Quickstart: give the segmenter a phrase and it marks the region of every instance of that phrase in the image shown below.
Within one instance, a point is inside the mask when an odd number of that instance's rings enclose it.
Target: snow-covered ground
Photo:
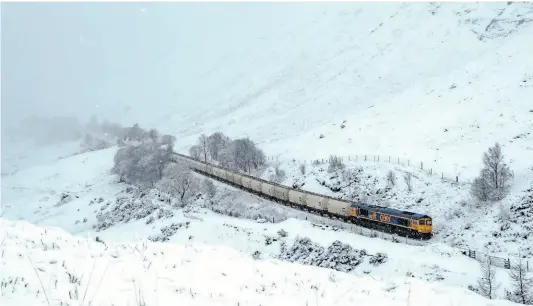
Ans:
[[[341,242],[341,248],[353,248],[355,259],[348,277],[370,277],[389,289],[404,286],[408,278],[417,283],[422,280],[428,286],[442,286],[463,292],[471,285],[475,285],[480,274],[479,263],[437,239],[422,246],[418,246],[362,236],[349,230],[320,225],[325,219],[300,212],[241,192],[217,182],[218,195],[214,202],[226,212],[233,210],[245,219],[216,214],[207,208],[214,206],[201,199],[185,209],[175,209],[168,207],[156,197],[145,196],[143,200],[135,199],[126,211],[113,210],[132,194],[127,187],[116,183],[116,178],[109,173],[116,147],[61,159],[49,165],[22,170],[11,176],[4,177],[2,184],[2,201],[5,206],[4,217],[11,221],[23,219],[39,226],[56,226],[78,236],[74,245],[88,236],[92,242],[79,242],[87,249],[77,249],[77,256],[87,256],[87,251],[94,258],[107,258],[105,262],[110,261],[115,251],[126,257],[124,261],[116,264],[122,272],[128,263],[134,261],[131,247],[123,249],[111,245],[137,243],[141,239],[175,244],[176,252],[209,246],[206,257],[224,258],[223,252],[216,256],[211,253],[229,248],[250,256],[268,260],[277,260],[284,254],[283,261],[294,261],[308,265],[318,265],[312,258],[331,248],[336,249],[335,241]],[[161,278],[167,279],[163,270],[141,272],[133,269],[142,275],[127,275],[118,282],[120,288],[125,287],[126,277],[142,280],[150,288],[156,285],[145,279],[155,279],[153,273],[160,273]],[[310,255],[292,254],[281,251],[308,249],[309,245],[299,248],[295,241],[309,237],[314,248]],[[503,297],[505,289],[509,289],[509,282],[506,270],[497,268],[497,280],[500,284],[498,296]],[[36,249],[42,247],[41,239],[45,239],[46,235],[33,236],[28,230],[23,231],[37,243]],[[63,251],[67,246],[62,246],[68,238],[60,239],[50,237],[49,246],[56,240]],[[371,263],[380,252],[387,257],[382,264]],[[104,230],[96,230],[103,220],[111,220],[112,224]],[[57,298],[67,298],[64,290],[52,290]],[[96,237],[111,248],[107,251],[102,251],[99,243],[95,242]],[[268,219],[273,216],[276,222],[256,222],[255,218]],[[48,257],[38,263],[54,266]],[[204,292],[204,287],[187,287],[196,292]],[[93,292],[99,281],[97,276],[89,292]],[[100,276],[105,266],[102,261],[97,269]],[[46,280],[46,286],[53,283],[48,275],[41,278]],[[453,294],[443,289],[442,294],[449,295],[454,305]],[[92,269],[93,262],[89,260],[84,269]],[[2,230],[8,235],[18,231],[10,229]],[[88,271],[77,270],[78,274],[87,276]],[[107,291],[103,289],[101,298],[107,299]],[[146,289],[150,297],[155,298],[151,289]],[[134,289],[125,290],[125,295],[132,294]],[[71,195],[61,201],[62,193]],[[52,252],[48,250],[49,254],[60,254],[58,250]],[[341,293],[331,293],[337,299]],[[85,290],[86,283],[77,290]],[[171,266],[160,262],[156,265]],[[214,301],[201,300],[207,304]],[[20,258],[23,263],[28,259]]]
[[[348,274],[321,268],[293,264],[277,260],[257,260],[227,247],[197,244],[184,245],[153,243],[145,240],[122,244],[100,243],[91,238],[75,237],[58,228],[43,228],[21,221],[16,222],[0,219],[0,248],[2,259],[0,263],[0,304],[5,305],[220,305],[277,305],[281,304],[300,305],[382,305],[426,305],[430,301],[432,305],[517,305],[506,301],[491,301],[464,289],[437,283],[430,283],[406,276],[391,276],[384,278],[361,274]]]
[[[97,232],[95,228],[117,203],[131,196],[110,172],[115,148],[75,155],[80,149],[77,143],[37,148],[29,144],[14,144],[2,134],[2,216],[3,249],[0,302],[46,303],[24,251],[26,244],[46,290],[55,302],[68,299],[66,271],[82,261],[76,273],[85,275],[77,290],[85,290],[87,275],[99,257],[87,296],[103,304],[124,301],[135,303],[135,292],[141,291],[152,303],[218,304],[297,304],[320,305],[342,303],[404,305],[482,305],[489,302],[465,289],[479,278],[479,263],[460,254],[456,247],[467,247],[510,258],[520,247],[523,253],[532,254],[533,202],[533,43],[533,5],[529,3],[391,3],[227,4],[201,10],[192,5],[161,16],[155,13],[162,8],[147,6],[143,21],[181,22],[181,26],[198,30],[188,43],[187,56],[174,56],[174,63],[187,60],[177,69],[161,56],[163,65],[151,65],[173,73],[143,73],[135,63],[107,67],[136,75],[145,86],[130,86],[122,92],[108,79],[106,86],[124,94],[120,98],[102,95],[96,115],[176,135],[178,152],[186,152],[201,133],[223,132],[232,138],[250,136],[268,156],[277,157],[288,177],[281,183],[331,195],[366,192],[374,202],[432,215],[437,236],[426,246],[406,245],[317,226],[322,220],[219,184],[216,208],[200,199],[192,209],[172,210],[150,197],[146,210],[121,213],[123,217],[141,216]],[[269,260],[277,257],[283,240],[289,248],[300,237],[307,237],[326,249],[336,240],[369,254],[386,253],[388,261],[374,267],[367,255],[353,272],[330,277],[331,271],[279,262],[251,261],[252,253]],[[510,196],[494,206],[477,207],[468,195],[469,181],[479,173],[483,152],[498,140],[516,178]],[[325,165],[312,166],[309,161],[327,157],[331,154],[360,157],[357,161],[344,159],[348,169],[361,169],[357,184],[347,185],[338,174],[327,173]],[[122,247],[116,243],[138,243],[138,239],[163,237],[167,232],[170,245],[149,244],[144,261],[131,245]],[[397,184],[386,192],[384,176],[391,169],[397,174]],[[36,228],[13,220],[25,220],[40,226],[58,226],[78,238],[56,230]],[[508,282],[505,270],[497,270],[500,298]],[[402,177],[406,171],[413,174],[413,190],[408,192]],[[308,160],[304,176],[291,159]],[[242,214],[241,219],[215,214],[210,209]],[[109,246],[107,250],[99,243],[81,237],[98,235]],[[448,178],[460,177],[458,185],[440,179],[441,172]],[[360,160],[364,154],[381,157],[379,162]],[[109,270],[98,288],[105,262],[112,263]],[[253,222],[256,217],[275,220],[275,224]],[[386,162],[387,157],[401,158],[403,165]],[[417,169],[420,161],[436,175]],[[202,28],[195,27],[199,20],[211,21]],[[184,286],[184,275],[197,277]],[[272,167],[260,175],[267,179],[272,173]],[[500,204],[511,218],[501,217]],[[49,249],[55,241],[62,249]],[[336,193],[326,186],[340,187]],[[62,260],[72,264],[60,268]],[[149,82],[158,84],[151,92]],[[283,228],[288,237],[277,234]],[[169,269],[175,264],[180,273]]]
[[[389,163],[387,158],[381,157],[380,163],[370,155],[365,162],[363,156],[343,159],[346,169],[328,173],[328,163],[313,164],[308,161],[305,167],[305,174],[301,173],[300,164],[296,161],[279,160],[272,163],[285,172],[287,177],[280,183],[289,186],[295,186],[305,190],[352,200],[351,196],[368,203],[427,214],[433,218],[434,240],[454,246],[482,251],[506,258],[510,255],[521,253],[533,258],[533,206],[531,202],[533,179],[526,186],[527,176],[517,183],[508,197],[498,203],[480,203],[470,196],[470,184],[442,179],[440,174],[430,174],[425,170],[421,170],[419,164],[409,166],[406,161],[398,163],[393,159]],[[268,180],[275,172],[274,167],[270,166],[260,176]],[[388,171],[394,172],[396,178],[394,186],[389,185],[386,178]],[[410,192],[404,179],[406,174],[411,174],[411,190]],[[533,168],[528,173],[529,179],[533,178]],[[343,171],[349,172],[348,179],[343,177]],[[521,206],[529,208],[520,211]],[[523,216],[522,211],[527,212]]]

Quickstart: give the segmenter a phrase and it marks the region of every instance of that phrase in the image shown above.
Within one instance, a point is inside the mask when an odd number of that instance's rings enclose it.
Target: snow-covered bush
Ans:
[[[159,195],[158,190],[143,191],[139,189],[135,189],[135,192],[131,195],[118,197],[112,206],[98,212],[96,216],[97,222],[93,227],[99,231],[104,230],[118,223],[126,223],[132,220],[138,220],[150,216],[155,216],[157,219],[173,217],[173,213],[168,206]],[[157,211],[157,215],[153,214]]]
[[[277,232],[280,237],[284,238],[288,236],[287,230],[286,232],[284,229],[281,229]]]
[[[205,204],[207,208],[211,209],[214,212],[234,217],[249,219],[253,220],[264,219],[271,221],[280,222],[286,220],[290,217],[286,208],[282,206],[272,205],[267,201],[261,201],[257,202],[253,201],[249,201],[245,204],[241,201],[236,199],[242,194],[238,191],[226,190],[223,192],[218,192],[215,197]]]
[[[388,257],[388,256],[384,253],[379,252],[369,258],[369,263],[375,266],[381,265],[387,261]]]
[[[290,248],[286,248],[282,250],[279,256],[280,259],[298,263],[328,268],[343,272],[347,272],[351,271],[362,262],[366,254],[366,250],[358,250],[354,249],[350,246],[339,241],[334,241],[327,249],[311,241],[308,237],[297,239]]]
[[[156,236],[152,236],[148,237],[148,239],[155,242],[159,241],[164,242],[164,241],[168,241],[170,237],[174,235],[177,231],[183,227],[188,228],[190,224],[189,220],[188,222],[184,222],[172,223],[171,225],[160,228],[161,234]]]
[[[209,199],[210,199],[214,198],[217,192],[216,186],[215,185],[211,179],[205,178],[202,185],[202,192],[206,194]]]

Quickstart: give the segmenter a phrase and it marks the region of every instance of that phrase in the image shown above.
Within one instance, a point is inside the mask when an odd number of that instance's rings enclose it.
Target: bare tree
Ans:
[[[209,152],[208,143],[208,139],[206,135],[205,134],[201,134],[198,139],[198,145],[201,149],[201,150],[203,157],[203,161],[206,162],[207,162],[208,150]]]
[[[306,171],[306,165],[304,164],[300,164],[299,169],[302,175],[305,175]]]
[[[473,195],[474,195],[480,199],[485,198],[488,200],[501,200],[506,196],[510,188],[511,182],[513,175],[508,165],[504,161],[504,156],[502,152],[500,144],[496,142],[494,146],[489,148],[488,152],[484,152],[483,159],[484,168],[481,170],[479,178],[475,180],[472,186]]]
[[[151,187],[162,178],[164,169],[172,160],[173,149],[172,144],[166,144],[159,142],[146,141],[136,144],[129,144],[121,148],[115,153],[114,160],[114,166],[112,172],[120,175],[120,181],[137,185],[141,187]]]
[[[330,155],[329,160],[328,170],[327,171],[331,173],[337,170],[344,169],[345,167],[344,163],[342,162],[342,158],[339,156],[334,155]]]
[[[208,142],[208,151],[212,159],[218,161],[219,157],[219,153],[226,147],[228,146],[231,140],[221,132],[216,132],[209,136],[207,140]]]
[[[478,280],[478,284],[477,291],[482,295],[490,299],[494,299],[496,291],[498,287],[495,281],[495,269],[493,265],[492,259],[489,255],[485,260],[480,263],[480,267],[482,275]]]
[[[523,262],[521,255],[519,253],[518,260],[518,264],[509,270],[509,275],[511,279],[513,288],[512,292],[506,292],[507,298],[512,301],[523,304],[528,305],[533,305],[533,277],[527,275],[526,267]]]
[[[396,181],[396,177],[393,171],[391,169],[387,174],[386,178],[387,182],[390,186],[395,186]]]
[[[161,138],[161,142],[162,144],[167,146],[167,151],[170,147],[171,150],[175,144],[176,139],[174,136],[170,135],[163,135]]]
[[[156,129],[151,129],[148,133],[149,136],[152,141],[157,142],[159,138],[159,134]]]
[[[409,173],[405,173],[404,178],[404,180],[407,186],[409,192],[413,191],[412,190],[412,174],[408,172]]]
[[[197,192],[198,188],[198,184],[192,173],[190,169],[184,165],[180,163],[174,163],[166,167],[164,171],[164,178],[159,181],[156,186],[160,191],[167,193],[173,196],[176,196],[182,205],[187,204],[188,200]]]
[[[232,170],[237,170],[237,168],[234,161],[234,155],[236,155],[232,152],[235,150],[234,146],[232,143],[218,153],[218,161],[222,167],[225,167]]]
[[[136,123],[130,128],[128,128],[126,136],[129,139],[135,141],[141,141],[145,138],[146,132],[141,128],[140,127],[138,123]]]
[[[195,145],[190,148],[189,149],[189,155],[193,158],[199,160],[200,160],[202,153],[202,149],[199,145]]]
[[[265,163],[266,159],[264,153],[260,149],[256,147],[255,143],[248,138],[243,138],[232,141],[230,147],[230,151],[229,151],[232,156],[234,166],[239,170],[241,170],[250,173],[252,169],[257,169]]]

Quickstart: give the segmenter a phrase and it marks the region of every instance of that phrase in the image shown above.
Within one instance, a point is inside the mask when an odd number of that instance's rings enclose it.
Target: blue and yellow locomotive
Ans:
[[[350,206],[350,216],[356,218],[358,222],[375,227],[381,227],[387,229],[388,232],[395,233],[404,234],[408,236],[418,237],[426,239],[430,238],[432,234],[432,220],[429,216],[421,214],[378,206],[359,203],[352,203]]]

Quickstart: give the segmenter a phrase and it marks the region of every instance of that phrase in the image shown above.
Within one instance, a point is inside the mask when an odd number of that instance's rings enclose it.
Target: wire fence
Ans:
[[[490,258],[491,265],[507,269],[513,269],[519,266],[519,263],[517,259],[511,260],[510,258],[506,258],[494,256],[489,255],[475,250],[467,249],[462,249],[461,251],[463,255],[467,256],[476,260],[480,262],[484,262]],[[523,259],[522,264],[525,271],[532,272],[533,270],[533,262],[529,259]]]
[[[426,162],[413,160],[408,158],[404,158],[387,155],[388,156],[369,154],[356,154],[358,155],[338,156],[343,162],[348,162],[361,163],[365,162],[386,163],[395,164],[425,172],[427,174],[439,178],[443,181],[455,184],[462,184],[471,183],[467,178],[461,178],[459,173],[454,173],[447,171],[437,170],[435,164]],[[267,160],[271,161],[286,162],[296,165],[304,164],[305,165],[317,165],[328,164],[331,160],[328,158],[321,158],[310,160],[282,159],[276,156],[268,156]]]

